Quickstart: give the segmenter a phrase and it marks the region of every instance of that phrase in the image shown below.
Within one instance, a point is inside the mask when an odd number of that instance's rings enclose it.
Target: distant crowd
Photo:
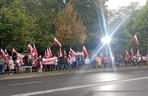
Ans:
[[[116,66],[116,67],[127,66],[141,66],[144,64],[142,58],[142,56],[136,56],[133,58],[127,58],[123,56],[119,55],[119,56],[112,57],[102,56],[94,56],[96,57],[92,60],[91,61],[89,57],[86,57],[82,55],[76,55],[69,58],[66,56],[58,57],[54,57],[50,59],[47,59],[41,56],[41,55],[33,59],[28,55],[25,55],[22,59],[18,59],[17,56],[17,55],[10,56],[6,58],[2,58],[4,57],[0,54],[0,73],[3,74],[9,74],[11,75],[19,73],[20,74],[24,72],[29,72],[30,70],[34,72],[52,71],[68,70],[73,69],[82,69],[99,68],[112,68]],[[48,61],[48,62],[45,61],[49,60]]]
[[[34,44],[28,44],[27,49],[30,51],[29,54],[21,54],[16,51],[14,47],[12,50],[12,54],[10,56],[8,53],[6,49],[5,50],[1,49],[0,52],[0,73],[3,74],[10,73],[8,74],[12,75],[15,73],[21,73],[31,71],[29,72],[34,72],[53,71],[67,70],[74,69],[81,69],[100,68],[109,68],[125,66],[142,66],[146,60],[148,61],[148,56],[144,57],[143,58],[140,54],[139,48],[137,51],[137,55],[135,55],[133,50],[131,47],[131,51],[129,54],[128,50],[124,51],[127,52],[123,55],[113,56],[106,56],[102,54],[94,56],[93,57],[95,58],[92,58],[89,52],[84,45],[81,52],[75,52],[71,47],[68,53],[64,49],[64,52],[62,52],[62,46],[58,39],[54,37],[53,45],[58,47],[59,48],[56,56],[52,54],[52,49],[51,51],[50,47],[45,50],[45,52],[44,56],[39,55],[38,52],[38,51]],[[139,43],[137,39],[137,37],[135,34],[134,39],[135,37],[134,41],[136,41],[136,44],[138,47]]]

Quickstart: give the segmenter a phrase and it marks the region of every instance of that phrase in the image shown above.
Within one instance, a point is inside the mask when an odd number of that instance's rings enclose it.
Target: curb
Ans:
[[[36,77],[52,76],[60,75],[77,73],[75,74],[81,73],[86,73],[101,72],[108,72],[113,71],[111,72],[122,71],[131,69],[132,70],[139,69],[143,69],[144,67],[144,69],[148,68],[148,66],[143,66],[141,67],[125,67],[114,69],[103,69],[105,68],[98,69],[100,68],[96,69],[92,69],[88,70],[89,69],[85,70],[87,69],[81,70],[69,70],[58,72],[59,71],[53,72],[48,72],[36,73],[38,72],[33,73],[29,73],[19,74],[15,74],[11,76],[7,74],[8,75],[2,75],[0,76],[0,80],[4,80],[17,79],[31,78]]]

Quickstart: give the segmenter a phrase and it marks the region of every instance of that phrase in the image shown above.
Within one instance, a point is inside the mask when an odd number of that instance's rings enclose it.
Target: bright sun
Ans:
[[[145,4],[147,0],[109,0],[106,4],[108,7],[108,9],[117,9],[121,7],[130,5],[132,2],[138,2],[140,6],[145,5]]]

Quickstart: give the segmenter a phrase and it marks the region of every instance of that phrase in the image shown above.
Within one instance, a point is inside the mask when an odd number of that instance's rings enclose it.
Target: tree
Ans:
[[[56,35],[58,38],[60,42],[61,40],[62,45],[70,47],[78,48],[76,47],[82,46],[82,43],[83,45],[86,39],[85,27],[84,26],[81,19],[77,17],[76,16],[76,12],[74,12],[73,5],[70,0],[66,5],[63,11],[60,11],[56,17],[55,18],[53,23],[55,27],[56,31]]]
[[[53,25],[53,20],[58,11],[62,10],[64,7],[64,2],[63,4],[62,0],[23,0],[28,14],[33,18],[35,18],[35,22],[36,26],[35,31],[32,35],[33,39],[32,43],[36,44],[37,47],[40,52],[44,52],[44,51],[47,47],[52,46],[53,42],[53,38],[55,33],[55,29]]]
[[[26,47],[27,43],[32,43],[36,45],[36,46],[39,50],[39,52],[43,52],[47,47],[52,46],[53,38],[55,36],[59,37],[60,40],[64,46],[75,47],[82,47],[82,44],[85,44],[88,49],[92,48],[92,50],[96,46],[100,35],[101,29],[100,30],[102,23],[101,25],[100,13],[101,15],[100,9],[105,7],[104,6],[106,0],[64,0],[66,1],[64,4],[63,0],[0,0],[0,32],[0,46],[6,48],[10,48],[14,47],[18,48],[22,52]]]
[[[140,9],[136,6],[138,6],[138,3],[134,2],[135,3],[131,3],[129,6],[125,7],[122,7],[118,10],[109,10],[109,15],[108,13],[109,20],[109,24],[110,28],[109,28],[111,32],[118,26],[121,24],[122,25],[118,28],[117,32],[113,35],[113,40],[112,44],[113,48],[113,53],[118,55],[126,52],[124,51],[127,49],[133,48],[132,41],[132,37],[133,39],[134,34],[132,34],[132,33],[128,31],[128,27],[129,27],[128,23],[131,22],[132,18],[138,13],[136,12]]]
[[[148,40],[147,35],[148,37],[148,31],[147,33],[148,27],[147,28],[148,24],[148,2],[144,7],[140,9],[137,13],[132,19],[129,23],[128,26],[128,33],[129,31],[132,35],[136,34],[138,36],[140,44],[140,46],[138,47],[140,50],[144,55],[147,54],[148,50],[147,51],[148,47]]]
[[[0,46],[6,48],[10,48],[15,47],[20,49],[20,50],[24,49],[26,44],[31,41],[32,41],[31,33],[32,33],[35,27],[34,25],[34,21],[30,16],[26,14],[26,11],[21,0],[12,0],[14,1],[6,0],[1,0],[0,13]]]
[[[93,50],[98,46],[99,42],[100,39],[104,31],[103,26],[102,15],[101,11],[104,10],[104,14],[106,15],[107,13],[107,8],[106,10],[105,2],[109,1],[107,0],[73,0],[72,2],[75,10],[77,13],[76,15],[83,20],[83,23],[86,28],[86,32],[87,36],[85,44],[88,49],[92,51]],[[104,16],[106,17],[108,16],[106,16]]]

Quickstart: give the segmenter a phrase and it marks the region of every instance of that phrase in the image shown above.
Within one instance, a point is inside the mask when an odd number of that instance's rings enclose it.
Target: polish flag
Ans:
[[[34,49],[33,49],[31,53],[32,57],[35,57],[36,55],[36,53]]]
[[[140,52],[138,48],[137,52],[137,56],[140,56]]]
[[[82,51],[84,54],[84,56],[89,57],[89,54],[85,46],[83,46]]]
[[[131,57],[133,60],[134,56],[134,52],[132,48],[131,49]]]
[[[75,51],[70,48],[70,49],[69,53],[71,57],[73,56],[77,56],[76,55]]]
[[[126,51],[125,55],[125,59],[128,61],[130,58],[129,52],[126,50],[125,53]]]
[[[67,56],[67,60],[70,60],[71,57],[70,54]]]
[[[7,56],[6,55],[3,49],[0,50],[0,51],[3,57]]]
[[[64,56],[67,57],[67,54],[65,49],[64,52]]]
[[[48,51],[49,53],[49,57],[52,57],[52,52],[49,46]]]
[[[134,34],[133,42],[137,45],[139,45],[139,41],[136,34],[135,36]]]
[[[56,45],[60,47],[61,47],[61,43],[54,37],[54,45]]]
[[[62,57],[63,56],[62,53],[61,47],[58,52],[58,57]]]
[[[17,57],[18,60],[22,60],[24,57],[24,55],[23,55],[19,53],[18,52]]]
[[[13,47],[12,52],[13,53],[18,53]]]
[[[33,48],[31,44],[30,44],[28,44],[28,48],[31,52],[32,54]]]
[[[10,55],[8,53],[6,48],[5,51],[5,55],[8,56]]]
[[[46,59],[47,55],[47,50],[45,50],[44,56]]]
[[[34,46],[36,45],[32,45],[35,47],[33,48],[35,56],[38,56],[38,52],[36,47]]]
[[[49,49],[47,47],[46,52],[46,56],[49,57],[50,55]]]

